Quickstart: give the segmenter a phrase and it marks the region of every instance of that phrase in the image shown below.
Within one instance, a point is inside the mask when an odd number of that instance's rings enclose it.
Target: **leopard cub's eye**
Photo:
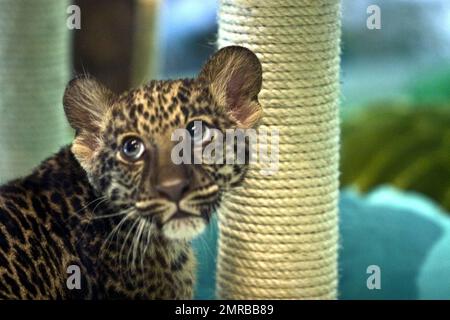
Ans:
[[[210,126],[205,122],[200,120],[196,120],[189,122],[186,127],[191,137],[193,143],[198,143],[202,144],[207,142],[210,141],[212,134],[212,130]]]
[[[138,138],[134,137],[130,137],[125,139],[121,147],[121,153],[125,160],[132,161],[137,161],[141,158],[145,151],[145,147],[143,141]]]

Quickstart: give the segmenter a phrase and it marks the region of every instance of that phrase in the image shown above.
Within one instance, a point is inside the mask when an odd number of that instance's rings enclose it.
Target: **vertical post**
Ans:
[[[64,89],[70,75],[69,32],[66,24],[68,1],[62,0],[41,0],[37,1],[19,0],[1,0],[0,5],[0,183],[27,173],[42,160],[70,141],[70,133],[64,115],[62,105],[62,97]]]
[[[265,176],[260,173],[260,165],[256,164],[251,169],[241,189],[232,192],[224,202],[219,214],[219,228],[220,232],[217,277],[217,297],[224,299],[335,299],[337,295],[338,199],[339,124],[338,117],[340,42],[340,0],[221,0],[219,14],[219,46],[242,45],[254,51],[261,61],[263,69],[263,88],[259,96],[264,113],[261,127],[268,130],[275,129],[279,130],[279,170],[274,175]]]

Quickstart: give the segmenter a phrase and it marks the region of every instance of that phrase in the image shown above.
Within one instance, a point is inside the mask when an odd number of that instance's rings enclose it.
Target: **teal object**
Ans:
[[[197,258],[197,278],[195,292],[195,298],[197,299],[206,300],[215,299],[215,285],[216,273],[217,257],[218,235],[218,231],[217,216],[214,214],[207,229],[202,235],[194,240],[193,245]]]
[[[399,191],[391,187],[381,187],[363,197],[351,190],[341,191],[340,202],[340,234],[339,271],[340,276],[339,289],[339,299],[450,299],[450,218],[443,210],[427,198],[419,194]],[[217,220],[213,219],[207,231],[199,238],[194,241],[194,246],[198,259],[198,269],[196,295],[196,299],[215,299],[215,273],[217,250]],[[372,264],[380,267],[381,289],[367,289],[367,280],[369,275],[366,268]]]

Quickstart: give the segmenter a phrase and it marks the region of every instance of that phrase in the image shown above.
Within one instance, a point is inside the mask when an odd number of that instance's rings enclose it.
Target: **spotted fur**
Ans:
[[[190,299],[193,293],[195,263],[189,241],[204,229],[225,191],[240,184],[246,172],[247,164],[209,164],[176,165],[171,162],[170,153],[176,142],[171,141],[171,133],[178,128],[184,128],[190,121],[199,120],[222,131],[233,128],[247,128],[255,126],[262,112],[256,98],[261,86],[261,67],[254,53],[240,47],[228,47],[221,50],[211,58],[197,78],[184,80],[154,81],[117,97],[90,77],[77,78],[69,83],[64,96],[64,107],[69,122],[76,131],[75,141],[44,162],[30,175],[0,187],[0,299],[103,299],[107,298],[138,299]],[[178,173],[189,179],[180,200],[169,199],[156,188],[160,180]],[[124,158],[121,151],[128,136],[137,136],[145,146],[145,152],[139,161],[131,162]],[[69,290],[66,282],[68,278],[67,269],[70,265],[80,266],[82,278],[81,289]]]

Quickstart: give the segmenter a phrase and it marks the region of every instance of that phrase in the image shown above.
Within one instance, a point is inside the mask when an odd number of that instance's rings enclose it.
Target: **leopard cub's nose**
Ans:
[[[155,189],[163,196],[175,202],[179,202],[188,189],[189,185],[189,180],[181,178],[177,178],[175,179],[165,180],[160,183],[156,185]]]

